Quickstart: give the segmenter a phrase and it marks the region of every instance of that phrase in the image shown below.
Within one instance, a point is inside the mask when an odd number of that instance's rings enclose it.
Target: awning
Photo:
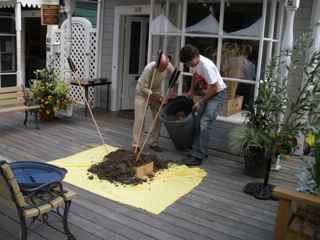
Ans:
[[[3,8],[14,7],[14,6],[18,1],[20,2],[22,7],[29,7],[40,8],[42,1],[43,0],[0,0],[0,8]]]

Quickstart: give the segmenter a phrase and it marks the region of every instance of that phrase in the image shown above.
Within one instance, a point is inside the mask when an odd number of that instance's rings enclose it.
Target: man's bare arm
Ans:
[[[210,85],[209,85],[208,89],[204,97],[202,99],[201,97],[200,104],[205,103],[211,98],[217,94],[218,93],[218,89],[217,84],[217,83]]]

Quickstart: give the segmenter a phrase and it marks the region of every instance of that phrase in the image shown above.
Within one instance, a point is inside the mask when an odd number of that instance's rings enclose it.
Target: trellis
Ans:
[[[71,57],[75,64],[78,70],[76,74],[72,74],[73,79],[78,76],[82,79],[92,79],[96,77],[97,71],[97,48],[96,29],[93,28],[91,23],[87,19],[79,17],[72,17],[72,42]],[[54,36],[53,42],[55,42],[56,47],[51,49],[51,51],[57,50],[53,53],[48,61],[55,70],[56,73],[63,79],[65,70],[67,65],[65,47],[66,49],[67,25],[67,20],[63,22],[60,28],[55,31]],[[80,87],[76,86],[71,86],[71,96],[76,102],[80,104],[84,104],[84,96],[82,91]],[[96,94],[93,88],[89,88],[89,100],[96,106],[95,98]]]

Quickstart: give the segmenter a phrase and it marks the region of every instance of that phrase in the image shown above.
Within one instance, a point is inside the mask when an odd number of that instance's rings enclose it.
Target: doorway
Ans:
[[[118,111],[122,109],[133,109],[134,105],[134,97],[137,80],[143,69],[147,61],[149,40],[149,25],[151,10],[149,5],[124,5],[124,6],[115,6],[115,9],[113,39],[112,60],[112,74],[111,97],[111,111]]]
[[[149,15],[139,15],[137,16],[122,16],[121,32],[122,38],[120,46],[121,51],[120,59],[121,73],[120,77],[121,81],[120,102],[120,110],[131,110],[134,108],[134,104],[135,90],[138,79],[144,68],[147,63],[148,44],[149,36]]]
[[[45,68],[46,64],[46,27],[41,25],[41,18],[25,18],[25,72],[26,86],[29,87],[30,81],[34,76],[33,72],[38,69]]]

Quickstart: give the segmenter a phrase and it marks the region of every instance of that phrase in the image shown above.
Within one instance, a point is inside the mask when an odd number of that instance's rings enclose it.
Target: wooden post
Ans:
[[[291,201],[286,199],[280,199],[277,213],[276,226],[275,224],[274,239],[277,240],[285,240],[286,238],[287,230],[287,226],[289,221],[290,215],[290,209]]]
[[[279,199],[279,205],[277,215],[276,223],[274,233],[274,240],[286,240],[287,231],[290,217],[291,217],[291,203],[293,202],[318,207],[320,206],[320,197],[312,194],[293,191],[288,190],[280,187],[276,187],[273,191],[273,196]]]

